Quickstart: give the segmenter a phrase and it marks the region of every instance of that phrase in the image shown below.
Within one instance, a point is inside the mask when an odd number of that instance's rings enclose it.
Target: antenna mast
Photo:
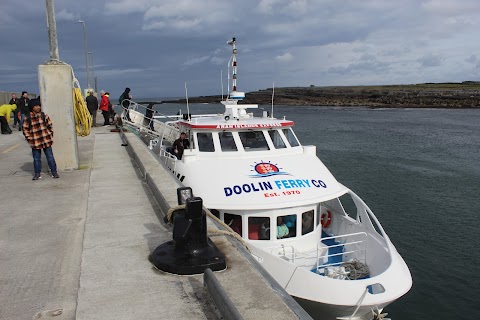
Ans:
[[[271,113],[271,117],[273,120],[273,116],[274,100],[274,92],[275,86],[273,81],[272,92],[272,100]]]
[[[190,119],[189,104],[188,98],[187,83],[186,81],[185,84],[185,93],[186,97],[187,113],[187,118],[189,122]]]
[[[234,100],[236,101],[241,100],[246,97],[244,92],[238,92],[237,89],[237,64],[236,57],[237,53],[236,44],[236,39],[234,36],[231,40],[226,43],[230,45],[233,47],[232,50],[232,55],[229,61],[228,68],[230,70],[230,65],[232,68],[232,92],[230,92],[229,97],[229,98]],[[229,72],[229,78],[230,80],[230,71]],[[229,85],[230,85],[230,81],[229,80]]]
[[[236,45],[236,39],[234,36],[231,41],[231,44],[233,48],[232,51],[232,91],[235,92],[237,91],[236,81],[237,79],[237,65],[236,56],[237,52]]]

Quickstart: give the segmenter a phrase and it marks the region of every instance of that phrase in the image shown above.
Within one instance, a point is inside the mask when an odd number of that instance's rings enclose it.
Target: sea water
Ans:
[[[274,106],[273,115],[277,118],[285,118],[295,121],[294,129],[302,145],[316,145],[318,157],[323,161],[337,179],[361,197],[373,211],[397,249],[409,267],[413,278],[413,287],[409,292],[384,310],[393,319],[480,319],[480,309],[477,304],[480,297],[480,234],[480,110],[424,109],[389,109]],[[223,112],[222,106],[191,104],[189,109],[191,114]],[[166,114],[176,114],[180,108],[183,113],[187,113],[186,105],[156,105],[156,111]],[[270,106],[260,106],[256,113],[260,115],[262,111],[272,111]]]

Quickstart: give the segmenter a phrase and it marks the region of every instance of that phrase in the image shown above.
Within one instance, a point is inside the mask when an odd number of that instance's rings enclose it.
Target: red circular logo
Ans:
[[[279,172],[279,168],[275,165],[270,163],[258,163],[254,168],[257,173],[262,175],[272,173],[277,173]]]

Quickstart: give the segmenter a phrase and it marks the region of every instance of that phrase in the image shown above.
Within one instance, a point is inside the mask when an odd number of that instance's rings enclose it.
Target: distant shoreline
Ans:
[[[295,106],[323,106],[346,107],[393,108],[437,108],[460,109],[475,109],[480,108],[480,82],[468,81],[460,83],[431,83],[407,85],[362,86],[302,87],[291,87],[275,88],[274,104],[278,105]],[[248,104],[270,105],[272,101],[272,88],[246,93],[246,98],[241,102]],[[218,103],[222,100],[220,95],[214,96],[203,96],[189,98],[189,103]],[[186,103],[185,99],[162,101],[164,103]]]

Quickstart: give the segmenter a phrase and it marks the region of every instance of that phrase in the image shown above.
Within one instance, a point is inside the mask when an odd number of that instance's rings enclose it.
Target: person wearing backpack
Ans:
[[[29,114],[26,114],[23,123],[22,128],[25,138],[30,145],[32,149],[34,172],[33,180],[38,180],[41,176],[41,170],[42,166],[41,159],[41,151],[43,150],[47,159],[48,166],[50,169],[53,178],[60,178],[57,172],[57,168],[52,149],[53,139],[54,134],[53,132],[52,121],[48,115],[41,111],[41,104],[40,99],[32,99],[29,103]]]

